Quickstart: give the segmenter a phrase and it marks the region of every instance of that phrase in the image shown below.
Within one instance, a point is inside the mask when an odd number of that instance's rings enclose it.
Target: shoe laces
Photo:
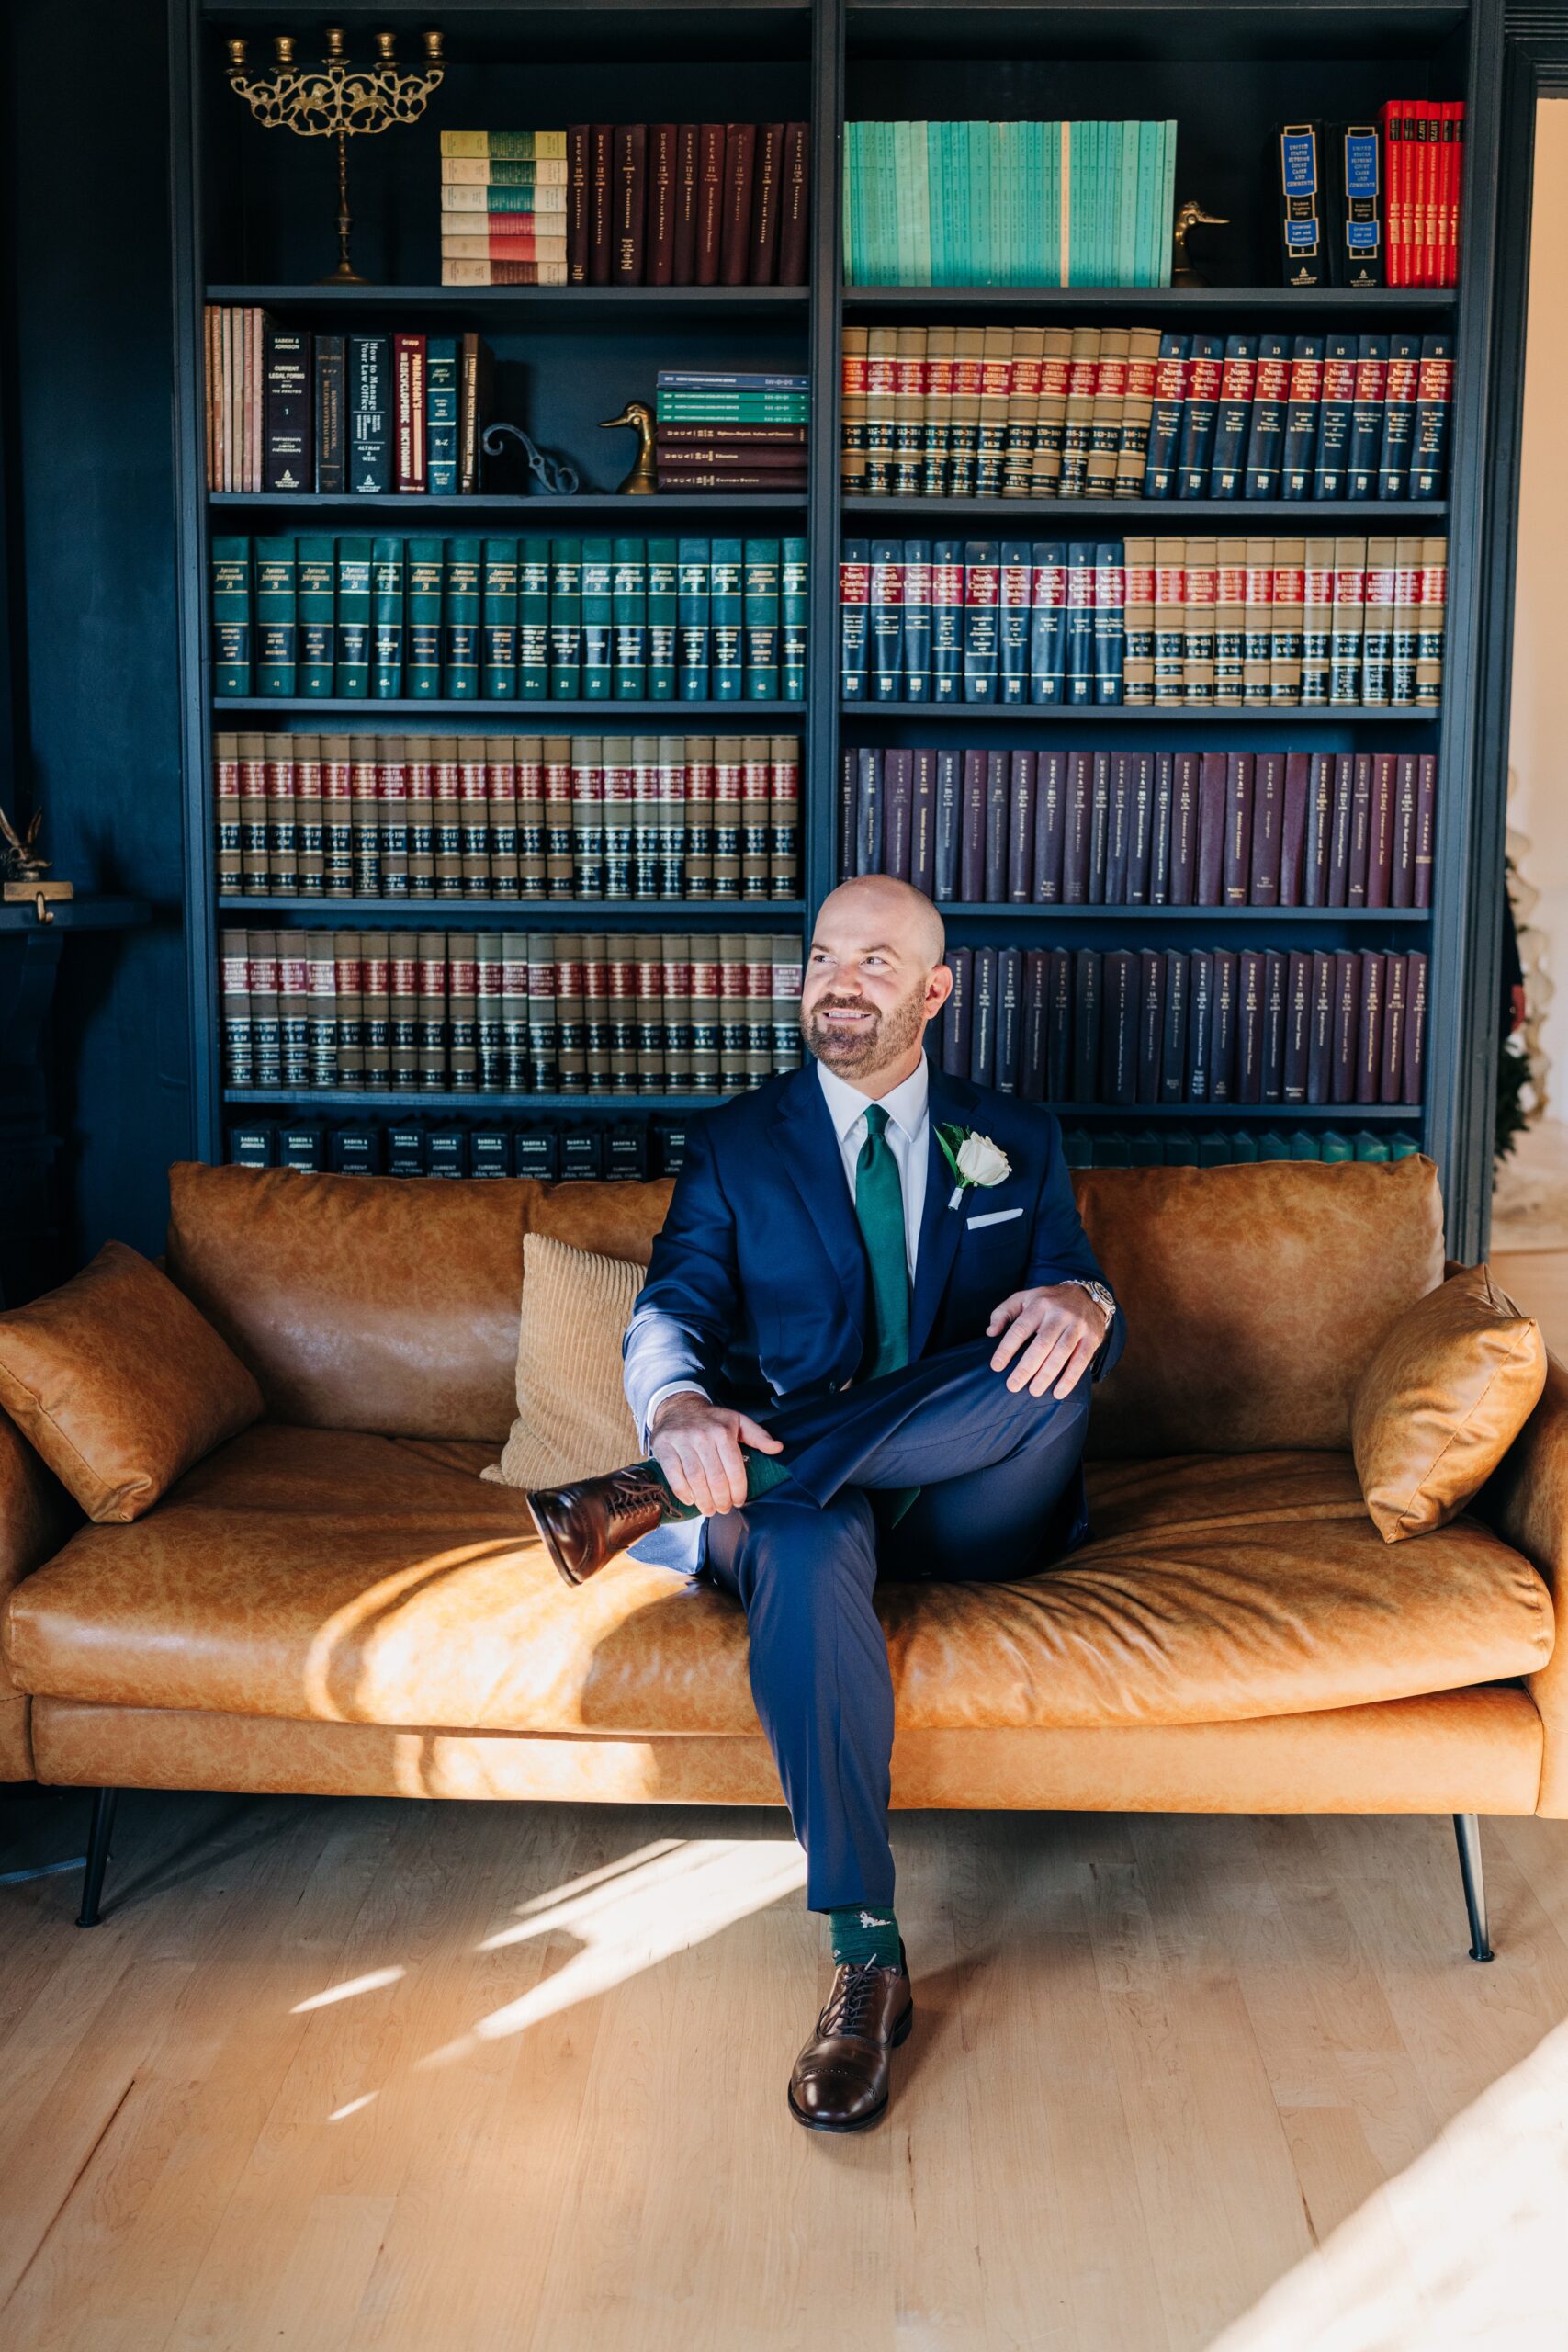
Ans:
[[[619,1522],[637,1516],[650,1503],[658,1504],[661,1514],[666,1498],[663,1489],[652,1478],[645,1478],[634,1483],[623,1482],[616,1494],[611,1511],[612,1521]]]
[[[819,2029],[824,2036],[836,2033],[852,2035],[863,2033],[874,2016],[881,1996],[881,1977],[889,1972],[874,1960],[863,1962],[841,1962],[835,1985],[819,2020]]]

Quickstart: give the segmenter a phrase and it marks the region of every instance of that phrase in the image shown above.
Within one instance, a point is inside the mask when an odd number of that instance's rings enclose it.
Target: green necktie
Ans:
[[[869,1363],[863,1363],[861,1376],[874,1378],[908,1364],[910,1304],[903,1194],[897,1162],[885,1135],[888,1115],[886,1106],[873,1102],[865,1110],[866,1137],[856,1160],[855,1207],[869,1259],[874,1319],[874,1350]],[[891,1525],[896,1525],[919,1494],[919,1487],[887,1490]]]

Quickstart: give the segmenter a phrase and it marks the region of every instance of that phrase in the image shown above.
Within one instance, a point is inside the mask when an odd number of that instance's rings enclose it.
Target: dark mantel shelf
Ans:
[[[141,926],[152,921],[153,910],[149,902],[133,897],[113,896],[84,896],[66,900],[45,901],[53,921],[40,923],[32,901],[0,903],[0,932],[129,929]]]

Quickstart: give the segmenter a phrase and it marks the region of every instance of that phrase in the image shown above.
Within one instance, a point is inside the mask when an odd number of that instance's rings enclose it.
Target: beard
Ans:
[[[807,1051],[839,1075],[871,1076],[900,1057],[920,1036],[924,1029],[923,980],[895,1005],[882,1012],[863,1000],[827,990],[802,1017],[802,1037]],[[832,1028],[822,1016],[830,1010],[857,1011],[872,1016],[863,1025],[850,1033]]]

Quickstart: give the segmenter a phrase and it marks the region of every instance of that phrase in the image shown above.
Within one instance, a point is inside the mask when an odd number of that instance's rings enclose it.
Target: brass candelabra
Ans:
[[[321,65],[301,66],[296,61],[296,36],[275,36],[276,71],[255,75],[247,71],[245,39],[228,40],[228,82],[265,128],[286,128],[300,137],[334,137],[337,154],[339,263],[319,284],[366,284],[350,262],[351,216],[347,200],[346,148],[352,135],[371,135],[417,120],[444,77],[443,34],[430,29],[423,35],[425,56],[423,71],[403,71],[395,58],[395,34],[386,30],[374,34],[377,55],[374,66],[355,67],[347,58],[343,28],[326,30],[326,54]]]

